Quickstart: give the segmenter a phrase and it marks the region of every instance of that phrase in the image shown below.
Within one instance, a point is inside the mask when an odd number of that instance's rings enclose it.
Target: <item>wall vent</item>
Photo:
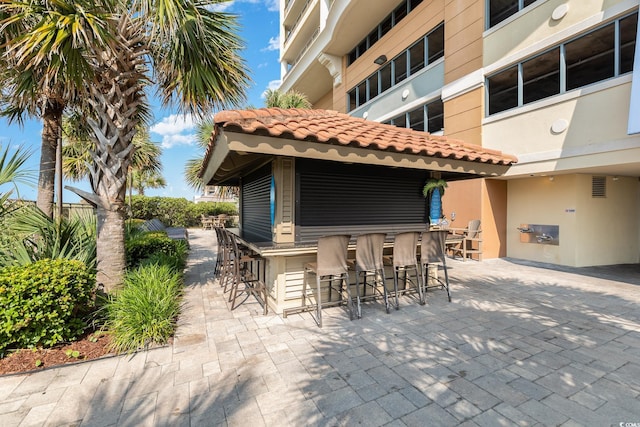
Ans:
[[[606,177],[602,176],[592,176],[592,198],[602,198],[606,197]]]

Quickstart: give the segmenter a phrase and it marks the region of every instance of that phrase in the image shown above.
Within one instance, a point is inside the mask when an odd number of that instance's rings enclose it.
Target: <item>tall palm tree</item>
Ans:
[[[62,171],[65,177],[74,181],[81,181],[89,178],[92,159],[91,152],[94,151],[93,142],[90,138],[90,131],[86,126],[81,115],[77,113],[63,118]],[[161,175],[162,166],[161,161],[162,150],[158,143],[151,142],[148,127],[140,127],[131,142],[135,148],[129,168],[127,181],[130,195],[137,181],[139,183],[137,189],[142,185],[148,188],[161,188],[167,185]]]
[[[85,117],[94,143],[90,168],[90,181],[93,193],[72,189],[79,195],[97,206],[98,215],[97,246],[97,281],[108,292],[121,286],[125,267],[124,234],[126,178],[135,148],[132,140],[139,126],[149,121],[149,102],[144,91],[152,84],[156,86],[163,105],[176,104],[182,111],[199,115],[227,105],[239,105],[243,99],[248,80],[244,63],[238,55],[242,45],[237,35],[235,17],[226,13],[212,11],[208,8],[226,0],[101,0],[97,1],[83,0],[29,3],[12,0],[1,0],[0,11],[13,20],[35,13],[40,18],[29,22],[22,42],[18,41],[7,48],[20,57],[25,57],[24,68],[37,65],[53,53],[60,56],[51,74],[61,71],[62,64],[75,63],[82,71],[84,97],[88,113]]]
[[[54,190],[56,171],[56,152],[61,136],[61,125],[63,113],[68,104],[75,102],[77,94],[77,85],[82,84],[80,79],[75,78],[78,74],[77,64],[72,62],[61,73],[52,74],[52,69],[60,66],[61,56],[54,52],[47,55],[41,53],[37,63],[32,61],[30,66],[24,66],[26,62],[33,58],[34,52],[27,53],[20,47],[32,41],[25,39],[26,34],[35,23],[40,15],[31,12],[32,3],[25,7],[23,13],[15,15],[6,0],[0,3],[0,81],[2,88],[0,92],[0,115],[8,119],[9,123],[17,123],[22,126],[26,117],[40,117],[43,122],[37,201],[37,206],[49,217],[53,217]],[[59,38],[57,30],[52,29],[55,38]],[[43,46],[47,43],[35,42]],[[85,17],[90,22],[92,17]]]
[[[202,180],[199,176],[200,169],[201,169],[204,156],[202,155],[190,159],[185,163],[184,176],[185,180],[190,187],[197,191],[202,191],[204,188],[204,184]],[[212,117],[209,117],[202,120],[198,123],[198,129],[196,141],[197,145],[204,151],[207,147],[214,129],[214,122]]]

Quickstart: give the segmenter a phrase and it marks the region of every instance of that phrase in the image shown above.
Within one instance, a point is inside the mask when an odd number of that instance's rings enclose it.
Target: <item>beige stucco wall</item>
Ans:
[[[575,96],[593,89],[574,90],[574,97],[556,97],[526,106],[511,112],[505,112],[502,117],[486,119],[483,129],[483,146],[514,154],[521,160],[518,165],[511,170],[507,175],[568,171],[574,168],[594,167],[612,164],[624,164],[632,159],[628,150],[640,148],[640,136],[636,135],[630,136],[626,134],[629,106],[630,87],[629,76],[616,79],[627,82],[610,87],[613,82],[606,82],[595,86],[603,89],[579,97]],[[560,119],[568,121],[568,128],[562,133],[552,133],[552,124]]]
[[[445,8],[445,83],[450,83],[482,67],[483,43],[482,37],[484,26],[484,1],[470,0],[447,0]]]
[[[585,30],[598,24],[604,18],[609,18],[613,14],[622,13],[637,9],[638,1],[629,0],[547,0],[528,8],[521,15],[486,31],[484,41],[484,66],[488,65],[524,50],[535,50],[535,46],[544,50],[545,40],[552,44],[563,37],[570,37],[578,28]],[[552,20],[551,16],[554,10],[562,4],[567,4],[569,9],[566,15],[560,20]]]
[[[635,263],[639,262],[638,227],[638,179],[628,177],[621,177],[615,182],[612,177],[607,177],[607,198],[591,198],[592,174],[555,175],[551,181],[548,176],[508,180],[507,256],[515,258],[571,266],[606,265],[622,263]],[[559,225],[559,246],[532,243],[521,243],[518,227],[523,224]]]
[[[479,88],[449,100],[444,103],[444,128],[445,136],[452,138],[461,140],[467,143],[482,145],[482,129],[481,129],[483,114],[483,89]]]
[[[444,20],[444,0],[435,0],[422,2],[416,10],[402,20],[402,25],[396,26],[382,39],[377,42],[372,49],[367,50],[356,62],[344,69],[343,80],[344,84],[343,91],[347,92],[379,68],[380,66],[373,63],[374,59],[383,53],[390,60],[395,56],[406,49],[413,43]],[[371,22],[371,28],[378,24]],[[334,96],[335,102],[339,99]]]

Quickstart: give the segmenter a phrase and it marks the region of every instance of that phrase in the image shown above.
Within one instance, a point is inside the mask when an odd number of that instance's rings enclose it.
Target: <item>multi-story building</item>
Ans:
[[[434,133],[516,155],[520,161],[499,179],[480,179],[450,183],[443,202],[446,215],[456,212],[454,226],[461,227],[474,217],[482,220],[484,257],[508,257],[576,266],[640,262],[640,136],[628,133],[634,56],[637,34],[639,0],[280,0],[282,91],[294,89],[305,93],[315,108],[331,109],[372,120]]]

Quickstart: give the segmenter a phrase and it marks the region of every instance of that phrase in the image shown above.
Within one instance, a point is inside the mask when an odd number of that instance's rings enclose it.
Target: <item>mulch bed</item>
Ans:
[[[0,359],[0,375],[42,370],[56,366],[99,358],[112,353],[108,348],[111,340],[110,336],[91,333],[87,333],[76,341],[70,343],[62,344],[46,349],[21,349],[11,353],[5,357]],[[71,352],[77,352],[77,357]]]

